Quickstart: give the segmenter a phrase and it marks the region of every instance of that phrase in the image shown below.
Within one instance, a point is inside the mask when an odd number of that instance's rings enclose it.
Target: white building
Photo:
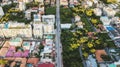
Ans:
[[[95,15],[97,16],[101,16],[102,14],[102,10],[100,8],[96,8],[93,10]]]
[[[94,3],[97,4],[99,0],[93,0]]]
[[[28,3],[34,1],[32,0],[17,0],[20,2],[21,1],[25,3]]]
[[[26,17],[28,21],[29,20],[31,19],[31,11],[30,10],[26,10],[25,13],[25,19]]]
[[[68,6],[68,0],[60,0],[60,5],[67,6]]]
[[[93,4],[93,2],[89,0],[86,0],[82,1],[82,6],[85,8],[91,7]]]
[[[1,6],[0,8],[0,17],[1,19],[4,14],[4,12]]]
[[[43,4],[44,1],[42,0],[34,0],[35,2],[39,2]]]
[[[79,22],[80,20],[80,16],[76,15],[78,16],[75,16],[75,22]]]
[[[25,37],[32,37],[32,32],[31,25],[26,25],[23,23],[8,23],[10,24],[5,24],[3,25],[5,26],[1,25],[2,26],[0,30],[3,34],[3,36],[8,37],[14,37],[18,36]]]
[[[70,28],[72,24],[61,24],[61,29],[69,29]]]
[[[35,38],[42,38],[43,34],[43,26],[42,28],[43,24],[37,23],[39,24],[35,23],[33,25],[33,33]]]
[[[113,17],[116,13],[116,11],[109,7],[103,7],[103,10],[104,14],[110,17]]]
[[[111,20],[106,16],[101,16],[103,17],[100,17],[101,22],[102,20],[103,25],[110,25]]]
[[[45,12],[44,11],[45,9],[43,5],[39,5],[39,9],[37,10],[39,10],[39,14],[44,14]]]
[[[44,24],[43,28],[44,30],[44,34],[55,34],[55,32],[54,25]]]
[[[54,25],[55,21],[55,15],[43,15],[42,18],[42,22],[47,22],[45,23],[50,24]]]
[[[19,9],[22,11],[26,9],[25,2],[21,1],[19,1]]]
[[[69,1],[70,5],[77,5],[79,2],[76,0],[71,0]]]
[[[76,24],[78,28],[83,28],[83,23],[81,22],[77,22]]]

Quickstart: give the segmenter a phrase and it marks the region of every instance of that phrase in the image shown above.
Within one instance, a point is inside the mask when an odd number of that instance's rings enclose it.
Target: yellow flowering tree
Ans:
[[[86,9],[86,15],[88,16],[92,16],[93,14],[93,10],[92,9],[88,9],[87,11]]]
[[[95,53],[96,50],[94,49],[90,49],[91,54],[92,53]]]
[[[107,0],[108,3],[117,3],[117,0]]]
[[[86,59],[88,57],[88,53],[86,52],[84,52],[83,55]]]
[[[93,46],[93,44],[88,42],[87,46],[90,48],[94,47]]]
[[[98,22],[98,20],[94,18],[92,18],[91,21],[93,24],[97,24]]]

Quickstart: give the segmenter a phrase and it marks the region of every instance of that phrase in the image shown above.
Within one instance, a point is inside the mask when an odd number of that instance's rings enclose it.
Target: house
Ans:
[[[43,50],[40,54],[41,57],[42,55],[41,59],[40,63],[41,61],[43,63],[48,62],[52,63],[52,58],[50,57],[52,52],[52,48],[54,47],[47,45],[45,45]]]
[[[102,10],[100,8],[96,8],[93,10],[95,15],[97,16],[101,16],[102,14]]]
[[[1,19],[4,14],[4,12],[1,6],[0,8],[0,17]]]
[[[101,55],[107,55],[106,51],[104,50],[96,50],[95,55],[98,62],[103,62],[104,61],[101,57]]]
[[[87,0],[86,3],[90,8],[93,4],[93,2],[89,0]]]
[[[44,11],[45,9],[43,5],[39,5],[39,9],[37,10],[39,10],[39,14],[44,14],[46,12]]]
[[[110,26],[105,26],[106,29],[109,33],[109,37],[110,35],[111,39],[116,40],[114,39],[119,39],[120,38],[120,34],[119,33],[114,27]]]
[[[35,0],[33,1],[43,3],[43,0]]]
[[[51,63],[45,63],[41,64],[38,64],[38,67],[54,67],[55,65]]]
[[[17,0],[19,1],[23,1],[21,2],[28,3],[34,1],[32,0]]]
[[[77,22],[76,24],[78,28],[83,28],[83,23],[81,22]]]
[[[75,16],[75,22],[79,22],[80,20],[80,16],[76,15],[78,16]]]
[[[103,25],[110,25],[111,20],[106,16],[101,16],[100,19],[102,21]]]
[[[22,39],[17,37],[18,38],[13,38],[9,41],[9,45],[12,46],[21,46],[21,45],[23,41]]]
[[[89,60],[86,60],[86,63],[87,67],[97,67],[97,63],[95,57],[94,59],[92,55],[89,55],[87,59]]]
[[[46,39],[45,42],[47,45],[51,45],[52,47],[53,41],[52,39]]]
[[[25,3],[21,0],[19,0],[19,9],[22,11],[26,9]]]
[[[60,0],[60,5],[67,6],[68,6],[68,0]]]
[[[94,3],[97,4],[99,0],[93,0]]]
[[[48,24],[54,25],[55,21],[55,15],[42,15],[42,22],[46,22]]]
[[[77,5],[79,2],[76,0],[70,0],[69,2],[71,6],[73,5]]]
[[[2,2],[8,2],[10,0],[2,0]]]
[[[108,16],[111,17],[113,17],[116,13],[117,12],[110,7],[103,7],[103,13]]]
[[[113,17],[111,21],[114,25],[115,23],[118,28],[120,25],[119,26],[120,22],[120,18],[116,16],[117,17]]]
[[[61,29],[69,29],[72,25],[73,24],[61,24]]]
[[[91,7],[93,4],[93,2],[89,0],[86,0],[82,1],[82,6],[86,8]]]
[[[29,20],[31,19],[31,11],[30,10],[26,10],[25,13],[25,19],[26,17],[28,21]]]

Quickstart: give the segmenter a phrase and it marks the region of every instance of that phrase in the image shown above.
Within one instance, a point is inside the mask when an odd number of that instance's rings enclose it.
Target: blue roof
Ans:
[[[112,31],[116,29],[110,26],[105,28],[107,28],[107,30]]]

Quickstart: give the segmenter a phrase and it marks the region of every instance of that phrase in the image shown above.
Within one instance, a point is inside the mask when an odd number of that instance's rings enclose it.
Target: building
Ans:
[[[79,2],[76,0],[71,0],[69,1],[70,5],[78,5]]]
[[[60,0],[60,5],[67,6],[68,6],[68,0]]]
[[[78,16],[75,16],[75,22],[79,22],[80,20],[80,16],[76,15]]]
[[[25,13],[25,19],[26,17],[28,21],[29,20],[31,19],[31,11],[30,10],[26,10]]]
[[[116,13],[117,12],[110,7],[103,7],[103,13],[108,16],[111,17],[113,17]]]
[[[102,21],[103,25],[110,25],[111,20],[106,16],[101,16],[100,19]]]
[[[72,24],[61,24],[61,29],[69,29],[70,28]]]
[[[37,10],[39,10],[39,14],[41,14],[41,15],[45,13],[44,9],[45,11],[45,9],[43,5],[39,5],[39,9]]]
[[[22,11],[26,9],[25,2],[24,2],[21,0],[19,0],[19,9]]]
[[[93,10],[95,15],[97,16],[101,16],[102,14],[102,10],[100,8],[96,8]]]
[[[55,15],[43,15],[42,18],[42,22],[46,22],[47,24],[54,25],[55,21]]]
[[[44,64],[39,64],[38,67],[54,67],[54,64],[48,63],[42,63]]]
[[[78,28],[83,28],[83,25],[85,25],[81,22],[77,22],[76,24]]]
[[[1,30],[3,35],[5,36],[3,37],[14,37],[18,36],[23,37],[32,37],[32,30],[31,25],[26,25],[23,23],[7,23],[5,24],[1,24],[1,29],[0,30]]]
[[[32,0],[17,0],[19,1],[23,1],[21,2],[28,3],[34,1]]]
[[[0,17],[1,19],[4,14],[4,12],[1,6],[0,8]]]
[[[45,24],[43,25],[44,33],[45,34],[55,34],[55,32],[54,25]]]
[[[43,24],[39,23],[34,23],[33,26],[33,33],[35,38],[42,38],[43,34]]]

